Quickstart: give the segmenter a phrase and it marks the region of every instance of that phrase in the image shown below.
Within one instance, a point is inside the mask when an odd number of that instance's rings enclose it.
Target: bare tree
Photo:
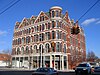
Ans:
[[[98,58],[93,51],[89,51],[87,55],[87,61],[93,62]]]

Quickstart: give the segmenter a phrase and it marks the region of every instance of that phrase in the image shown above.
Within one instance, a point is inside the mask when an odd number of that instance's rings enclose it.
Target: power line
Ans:
[[[9,9],[19,2],[21,0],[18,0],[15,2],[4,10],[0,13],[0,16],[2,14]]]
[[[79,21],[81,19],[93,8],[100,0],[97,0],[86,12],[77,20]]]
[[[0,7],[0,11],[7,7],[14,2],[16,2],[14,0],[10,2],[6,5],[1,8]]]

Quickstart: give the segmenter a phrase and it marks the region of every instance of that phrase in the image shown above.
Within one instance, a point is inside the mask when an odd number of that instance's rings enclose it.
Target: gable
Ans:
[[[63,19],[68,23],[70,24],[70,19],[67,11]]]
[[[28,20],[25,18],[24,18],[21,23],[19,27],[20,28],[27,26],[30,24]]]
[[[49,18],[42,10],[36,19],[34,23],[36,23],[46,20],[50,19]]]

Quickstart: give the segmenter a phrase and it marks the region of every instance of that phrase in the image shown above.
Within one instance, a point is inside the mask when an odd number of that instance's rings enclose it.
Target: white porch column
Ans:
[[[54,70],[55,68],[55,54],[54,56]]]
[[[45,54],[43,54],[43,67],[45,67]]]
[[[36,55],[37,59],[37,64],[36,62],[37,68],[41,67],[38,65],[40,64],[39,61],[40,60],[38,55],[37,57]]]
[[[19,58],[19,69],[20,67],[20,56]]]
[[[16,60],[16,56],[15,58],[15,63],[14,64],[16,68],[17,61]]]
[[[62,56],[60,54],[60,61],[59,59],[60,63],[60,71],[62,69],[61,64],[61,60]]]
[[[68,69],[68,54],[67,56],[67,71]]]
[[[25,58],[26,57],[23,57],[23,61],[22,66],[24,66]]]
[[[52,55],[50,55],[50,67],[52,67]]]
[[[41,45],[40,55],[41,59],[40,63],[40,67],[42,67],[43,62],[42,61],[42,47]]]
[[[33,69],[33,57],[32,55],[31,65],[31,69]]]
[[[64,70],[64,56],[62,54],[62,70]]]

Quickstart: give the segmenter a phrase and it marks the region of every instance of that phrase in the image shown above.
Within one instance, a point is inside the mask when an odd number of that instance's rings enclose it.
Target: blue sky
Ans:
[[[74,19],[75,21],[80,18],[81,15],[86,12],[86,10],[94,4],[97,0],[22,0],[20,1],[15,5],[8,10],[2,14],[0,16],[0,51],[5,50],[11,49],[12,47],[13,29],[14,31],[15,22],[17,21],[21,22],[24,17],[29,18],[33,15],[37,15],[41,12],[40,11],[48,12],[51,7],[54,6],[58,6],[62,7],[63,11],[62,13],[65,14],[66,11],[68,11],[70,19]],[[100,57],[100,43],[99,45],[100,41],[100,2],[90,10],[79,22],[80,26],[83,27],[84,31],[85,31],[86,41],[86,48],[87,52],[90,51],[94,51],[96,55]],[[8,8],[4,6],[8,5],[9,6],[8,4],[12,1],[14,1],[12,0],[0,0],[0,14],[4,9]],[[13,0],[15,1],[17,1],[17,0]]]

